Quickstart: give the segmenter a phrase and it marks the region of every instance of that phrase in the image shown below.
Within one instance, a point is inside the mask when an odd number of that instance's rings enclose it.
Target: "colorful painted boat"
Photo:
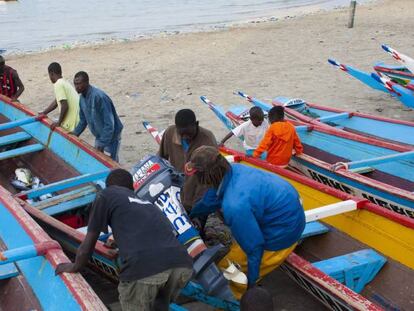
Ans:
[[[6,97],[0,97],[0,183],[27,212],[35,219],[48,234],[58,241],[67,252],[75,254],[87,231],[88,208],[95,198],[97,193],[104,185],[104,181],[111,169],[119,168],[119,165],[106,156],[82,141],[57,127],[53,132],[50,128],[51,122],[46,119],[39,120],[33,113],[20,103],[10,102]],[[90,264],[100,275],[117,282],[120,269],[117,250],[106,247],[103,242],[109,235],[102,233],[95,247]],[[227,310],[239,310],[238,302],[230,299],[226,300],[216,298],[224,293],[222,291],[213,297],[207,294],[200,285],[190,281],[183,294]],[[17,168],[26,168],[45,185],[19,192],[10,183]],[[200,253],[195,262],[197,282],[205,270],[210,278],[215,275],[211,270],[211,258],[215,253],[209,248],[205,255]],[[197,239],[192,239],[190,255],[199,249],[200,243]],[[184,310],[176,305],[171,305],[172,310]],[[99,282],[95,286],[101,289]],[[222,274],[216,268],[218,275]],[[98,304],[95,310],[100,310]],[[198,263],[198,259],[205,261]]]
[[[404,121],[365,114],[357,112],[349,112],[335,108],[310,103],[301,99],[291,98],[279,96],[274,99],[271,104],[265,102],[239,91],[238,94],[242,97],[265,110],[269,110],[274,105],[280,105],[284,106],[286,115],[291,119],[322,126],[326,125],[346,132],[365,136],[376,140],[368,140],[369,143],[382,144],[379,140],[385,141],[392,144],[385,145],[401,151],[408,151],[414,147],[414,122]]]
[[[375,73],[367,73],[363,71],[357,69],[348,65],[342,64],[333,59],[329,59],[328,62],[337,68],[338,68],[352,76],[358,80],[372,88],[389,94],[401,101],[404,105],[410,108],[414,108],[414,90],[410,88],[406,87],[394,82],[388,77],[384,75],[380,76]]]
[[[305,210],[314,210],[318,207],[330,204],[348,204],[349,200],[357,203],[358,210],[353,211],[326,218],[319,222],[308,224],[304,232],[312,232],[313,236],[305,239],[283,265],[282,269],[287,272],[289,276],[331,310],[359,310],[401,308],[410,308],[414,294],[410,289],[414,265],[414,220],[402,216],[379,207],[366,200],[362,200],[315,182],[311,179],[291,171],[273,166],[263,161],[247,157],[243,154],[227,148],[221,148],[222,154],[232,156],[233,160],[240,163],[273,172],[289,181],[298,191],[303,201]],[[344,258],[352,258],[351,253],[355,254],[364,249],[370,252],[374,250],[387,256],[387,262],[374,279],[361,290],[352,279],[352,271],[347,277],[351,277],[346,281],[348,264]],[[145,121],[144,126],[156,141],[160,141],[162,133]],[[313,230],[312,226],[319,229]]]
[[[50,238],[40,227],[23,209],[7,190],[0,186],[0,309],[9,311],[20,310],[108,310],[80,274],[63,274],[55,277],[55,269],[57,264],[69,261],[58,243]]]
[[[307,125],[302,122],[290,121],[296,125],[296,129],[304,147],[304,155],[291,158],[290,167],[319,182],[342,191],[368,200],[380,206],[410,218],[414,218],[414,153],[413,149],[397,150],[385,142],[380,144],[370,143],[367,138],[352,134],[344,131],[340,132],[328,126],[324,127],[316,125]],[[232,108],[223,115],[223,110],[203,96],[201,100],[209,106],[215,114],[221,115],[220,119],[227,118],[226,127],[230,125],[235,126],[244,122],[244,114],[239,111],[247,111],[248,107],[240,107]]]

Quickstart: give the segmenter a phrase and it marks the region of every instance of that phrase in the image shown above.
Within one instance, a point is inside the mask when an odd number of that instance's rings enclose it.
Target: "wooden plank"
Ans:
[[[1,265],[0,266],[0,280],[8,279],[16,276],[19,275],[19,272],[14,264],[15,263],[7,263],[9,264]]]
[[[0,124],[0,131],[3,130],[9,129],[32,123],[37,121],[37,118],[39,117],[29,117],[9,122]]]
[[[52,216],[55,215],[63,213],[86,205],[93,202],[95,198],[96,194],[90,194],[73,200],[60,203],[49,207],[44,209],[43,211],[47,214]]]
[[[15,157],[34,152],[39,151],[44,149],[44,146],[40,144],[33,144],[31,145],[25,146],[6,151],[0,153],[0,160],[2,160],[10,158]]]
[[[340,113],[326,116],[315,119],[317,120],[324,123],[324,122],[328,122],[340,120],[347,119],[351,117],[351,114],[347,112],[342,112],[344,113]]]
[[[40,210],[68,201],[70,201],[88,195],[92,193],[96,193],[96,189],[93,185],[89,185],[84,187],[55,196],[42,201],[37,202],[33,202],[31,205],[35,207]]]
[[[362,291],[366,284],[373,280],[373,279],[386,262],[386,258],[371,249],[364,249],[348,254],[331,258],[313,263],[314,266],[345,285],[358,293]]]
[[[381,164],[394,161],[405,160],[410,160],[414,159],[414,151],[407,151],[409,152],[405,152],[388,155],[374,158],[361,160],[357,161],[343,163],[341,162],[334,164],[332,167],[333,171],[343,167],[347,169],[354,169],[366,166],[370,166],[378,164]]]
[[[310,210],[305,211],[306,222],[309,222],[314,221],[319,219],[336,215],[351,211],[357,209],[357,202],[356,202],[352,200],[347,200],[345,201],[344,201],[328,205]]]
[[[32,137],[31,135],[25,132],[18,132],[12,134],[0,137],[0,146],[3,146],[18,142],[26,141]]]
[[[73,187],[90,182],[91,182],[106,178],[106,177],[110,172],[109,168],[108,170],[95,173],[90,173],[78,176],[53,183],[38,188],[25,191],[21,192],[15,196],[17,197],[26,199],[26,198],[30,199],[41,196],[41,195],[54,192]]]

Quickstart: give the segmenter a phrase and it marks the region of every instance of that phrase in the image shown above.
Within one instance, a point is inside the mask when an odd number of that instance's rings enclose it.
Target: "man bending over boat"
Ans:
[[[253,153],[253,157],[259,157],[263,152],[267,151],[267,155],[266,159],[269,163],[280,166],[287,166],[292,155],[293,149],[299,156],[303,151],[303,147],[293,125],[284,119],[284,107],[280,106],[274,106],[269,110],[268,117],[271,124],[260,144]]]
[[[196,177],[200,183],[210,188],[204,197],[193,209],[190,215],[195,217],[220,211],[224,219],[224,223],[230,227],[232,235],[237,243],[233,243],[228,254],[220,261],[219,266],[226,269],[229,261],[236,263],[241,267],[242,272],[247,272],[248,288],[254,287],[257,281],[280,265],[294,249],[305,227],[305,216],[298,193],[292,185],[276,175],[240,164],[230,164],[215,148],[204,146],[194,151],[186,167],[186,173]],[[247,286],[232,282],[231,287],[236,297],[240,298]]]
[[[249,110],[250,120],[247,121],[238,126],[231,131],[224,137],[220,143],[220,145],[224,145],[225,142],[234,135],[239,138],[243,138],[243,146],[246,151],[246,155],[252,156],[254,150],[256,149],[263,138],[269,126],[267,120],[265,120],[263,110],[259,107],[254,106]]]
[[[52,131],[56,126],[60,126],[70,132],[74,130],[79,121],[79,96],[75,89],[67,80],[63,79],[61,67],[59,63],[53,62],[48,67],[49,78],[54,85],[54,90],[55,98],[47,108],[40,113],[40,115],[46,115],[59,107],[59,117],[57,122],[52,123],[51,127]]]
[[[17,71],[11,67],[6,65],[4,57],[0,55],[0,94],[9,97],[12,101],[16,101],[23,92],[24,90],[24,86],[18,75]]]
[[[79,71],[74,78],[74,83],[76,90],[80,94],[80,118],[79,123],[72,133],[77,136],[78,136],[84,131],[87,125],[91,132],[95,137],[95,148],[102,152],[107,152],[113,160],[117,161],[119,160],[118,156],[123,126],[118,116],[111,98],[101,90],[89,84],[89,77],[87,73],[83,71]]]
[[[181,290],[192,276],[192,259],[188,254],[186,250],[178,241],[172,231],[171,225],[168,220],[159,209],[149,202],[140,200],[134,195],[132,175],[128,171],[121,169],[116,169],[109,174],[106,180],[106,188],[98,194],[92,206],[86,237],[77,251],[75,263],[66,263],[58,265],[56,269],[56,275],[65,272],[79,272],[89,261],[100,233],[110,226],[117,244],[121,263],[120,282],[118,288],[122,311],[136,311],[169,310],[169,303],[176,298]]]

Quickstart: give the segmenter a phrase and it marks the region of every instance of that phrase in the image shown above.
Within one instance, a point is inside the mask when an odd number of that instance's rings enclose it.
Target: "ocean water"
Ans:
[[[157,34],[161,32],[194,31],[207,30],[212,27],[227,25],[232,23],[251,20],[262,17],[270,17],[276,14],[278,10],[293,7],[299,7],[317,4],[322,7],[349,4],[349,0],[210,0],[54,0],[23,0],[8,2],[0,1],[0,52],[7,53],[18,53],[36,51],[53,47],[64,47],[68,48],[76,44],[115,39],[122,40]]]

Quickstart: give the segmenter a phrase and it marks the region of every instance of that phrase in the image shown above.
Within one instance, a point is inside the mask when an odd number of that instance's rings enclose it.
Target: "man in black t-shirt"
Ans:
[[[175,299],[180,289],[184,287],[192,275],[192,260],[183,246],[179,243],[174,234],[170,223],[160,210],[149,202],[138,199],[133,192],[133,179],[130,173],[122,169],[116,169],[109,174],[106,181],[106,188],[98,194],[93,204],[89,221],[87,235],[77,251],[75,263],[59,264],[56,270],[56,274],[64,272],[77,272],[88,262],[101,231],[106,231],[108,226],[110,226],[119,249],[119,254],[121,261],[120,283],[118,287],[122,311],[138,310],[142,311],[161,310],[168,310],[171,300]]]

